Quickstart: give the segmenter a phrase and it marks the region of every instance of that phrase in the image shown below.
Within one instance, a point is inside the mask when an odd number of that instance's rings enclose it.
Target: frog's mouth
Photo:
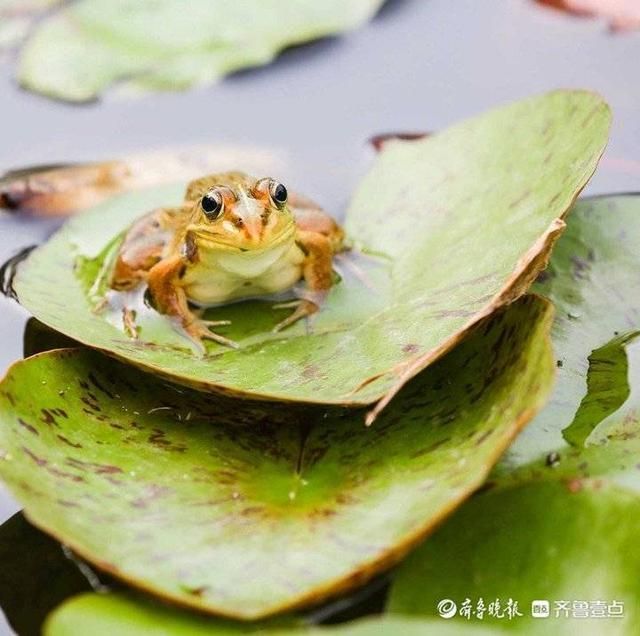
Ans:
[[[277,232],[271,230],[267,236],[246,235],[242,232],[218,231],[206,229],[199,227],[192,230],[197,242],[199,250],[212,251],[255,252],[254,253],[270,250],[282,244],[293,240],[295,233],[295,224],[288,224]]]

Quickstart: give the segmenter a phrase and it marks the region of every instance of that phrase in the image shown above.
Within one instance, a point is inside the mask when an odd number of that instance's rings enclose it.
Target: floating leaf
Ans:
[[[402,613],[433,615],[438,598],[450,598],[461,603],[465,598],[520,599],[520,610],[528,617],[533,599],[550,599],[552,618],[556,610],[554,600],[569,600],[569,619],[563,610],[553,624],[553,633],[635,634],[640,620],[640,586],[636,575],[640,567],[638,528],[640,524],[640,339],[636,337],[640,324],[640,196],[622,195],[581,201],[573,212],[567,233],[559,240],[549,268],[536,288],[547,293],[558,309],[552,333],[560,366],[552,400],[516,442],[486,484],[487,491],[471,500],[401,567],[392,592],[390,609]],[[518,618],[511,626],[527,634],[549,633],[548,623]],[[572,619],[573,612],[595,612],[597,617],[622,611],[614,602],[624,603],[624,618]]]
[[[566,441],[573,445],[580,446],[585,442],[593,430],[610,415],[616,413],[621,408],[630,396],[630,387],[627,379],[629,371],[626,345],[638,336],[638,331],[616,338],[600,348],[594,350],[588,359],[587,392],[580,405],[571,424],[563,430],[563,435]]]
[[[150,603],[146,600],[119,595],[86,594],[70,600],[52,614],[46,625],[45,636],[76,636],[80,634],[90,634],[94,636],[138,636],[152,633],[158,636],[228,636],[251,633],[269,636],[394,636],[400,634],[407,636],[421,636],[432,633],[442,636],[456,636],[461,633],[458,625],[449,625],[439,622],[393,617],[384,617],[362,620],[330,628],[311,628],[273,629],[206,618]],[[482,628],[470,627],[462,632],[464,636],[490,636],[495,633]]]
[[[198,146],[179,149],[141,153],[118,160],[92,163],[48,166],[36,166],[11,171],[0,176],[0,210],[26,212],[40,216],[56,216],[72,214],[104,201],[118,193],[170,183],[180,179],[188,180],[209,172],[213,173],[224,171],[230,166],[243,166],[246,171],[258,174],[278,174],[284,170],[285,160],[275,152],[251,147],[218,145],[220,146]]]
[[[59,605],[77,594],[99,590],[102,599],[107,595],[120,599],[121,586],[110,577],[100,576],[85,563],[73,555],[71,551],[27,522],[22,513],[18,513],[0,525],[0,606],[8,622],[19,636],[40,636],[45,618]],[[315,608],[303,615],[283,617],[268,623],[252,624],[254,628],[277,625],[314,624],[328,621],[335,623],[383,612],[387,589],[387,576],[377,577],[368,584],[349,594]],[[159,621],[163,621],[166,630],[170,631],[171,617],[182,617],[187,622],[200,622],[210,627],[223,625],[230,626],[234,624],[211,618],[206,621],[192,621],[193,615],[187,610],[169,610],[166,606],[153,603],[147,596],[135,595],[128,590],[129,604],[137,603],[150,611],[154,608]],[[132,630],[136,622],[130,617],[126,618],[119,612],[118,621],[124,620]],[[103,604],[99,602],[92,614],[103,623],[103,617],[98,617]],[[80,628],[73,634],[84,634],[89,632]],[[246,624],[236,630],[245,632]],[[118,604],[114,603],[112,609],[118,609]],[[120,635],[120,628],[113,632]],[[107,601],[103,607],[111,607]]]
[[[23,86],[49,96],[72,101],[84,101],[94,99],[115,82],[125,82],[139,89],[154,90],[177,90],[213,82],[232,71],[268,63],[285,47],[355,29],[374,16],[384,0],[290,0],[284,6],[281,0],[191,0],[187,10],[180,0],[80,0],[46,20],[24,46],[18,78]]]
[[[160,636],[229,636],[237,634],[257,633],[260,628],[256,628],[251,625],[209,618],[154,603],[141,597],[118,594],[84,594],[71,599],[63,604],[50,617],[45,625],[44,636],[77,636],[81,634],[90,634],[94,636],[139,636],[143,634],[156,634]]]
[[[180,389],[88,350],[61,350],[41,354],[13,366],[0,388],[1,474],[33,523],[58,538],[99,568],[134,585],[184,605],[229,616],[256,618],[315,601],[359,584],[398,560],[482,481],[503,450],[545,400],[554,374],[547,334],[551,313],[548,303],[528,296],[479,326],[472,336],[412,383],[372,429],[364,428],[359,414],[337,409],[323,412],[239,401]]]
[[[553,481],[540,484],[532,483],[479,496],[467,503],[415,553],[401,566],[392,589],[390,610],[404,615],[437,616],[437,604],[442,599],[452,599],[460,609],[467,598],[470,602],[474,614],[480,597],[486,609],[481,623],[528,635],[544,634],[565,635],[587,634],[636,635],[640,617],[639,607],[640,591],[637,574],[640,564],[637,527],[640,522],[640,500],[623,489],[590,481],[574,493],[564,484]],[[532,601],[549,600],[549,619],[531,618]],[[500,617],[491,617],[486,610],[498,599]],[[507,609],[509,600],[518,601],[517,613],[510,619]],[[468,623],[467,619],[461,618],[453,624]],[[469,621],[480,622],[473,613]],[[564,601],[564,609],[555,602]]]
[[[551,247],[564,226],[561,218],[591,174],[606,141],[610,111],[599,97],[586,92],[555,92],[492,111],[425,140],[388,142],[358,190],[346,217],[347,234],[365,251],[342,255],[336,262],[342,276],[313,325],[311,335],[301,323],[278,335],[270,332],[281,317],[267,302],[240,303],[209,311],[210,316],[233,321],[225,335],[240,343],[239,351],[211,343],[207,356],[199,358],[165,318],[141,306],[137,321],[141,328],[138,341],[124,335],[120,313],[98,314],[92,310],[100,296],[89,297],[117,234],[145,210],[180,201],[184,186],[136,193],[103,205],[75,219],[22,265],[14,283],[20,302],[44,323],[78,340],[183,383],[238,395],[322,403],[365,405],[384,398],[376,413],[407,381],[456,344],[482,318],[522,294],[546,262]]]
[[[633,417],[635,396],[633,390],[634,377],[640,384],[640,375],[625,357],[636,355],[638,340],[633,337],[640,327],[640,255],[637,248],[640,243],[640,197],[635,195],[608,196],[581,200],[572,213],[568,229],[555,249],[550,265],[534,288],[537,292],[550,298],[556,307],[556,318],[553,329],[553,341],[558,364],[557,382],[550,402],[531,427],[512,446],[498,469],[506,474],[532,462],[542,462],[550,452],[564,453],[568,448],[564,435],[573,435],[568,428],[578,416],[583,431],[589,428],[601,430],[594,435],[601,440],[606,434],[606,421],[612,417],[620,422]],[[595,369],[604,363],[612,372],[606,381],[609,390],[593,392],[594,374],[603,375]],[[609,397],[618,392],[616,400],[621,402],[617,409]],[[584,419],[587,404],[593,417]],[[620,375],[619,367],[627,368],[626,374]]]

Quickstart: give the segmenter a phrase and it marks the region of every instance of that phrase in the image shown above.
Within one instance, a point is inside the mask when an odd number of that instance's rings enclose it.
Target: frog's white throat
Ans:
[[[266,249],[260,250],[250,250],[243,252],[213,252],[206,256],[204,265],[213,269],[221,269],[239,278],[252,279],[259,277],[272,267],[291,247],[291,241],[285,241]]]

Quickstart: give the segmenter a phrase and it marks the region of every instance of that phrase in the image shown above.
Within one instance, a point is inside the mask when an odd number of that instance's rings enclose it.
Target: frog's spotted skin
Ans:
[[[130,290],[146,282],[154,307],[160,312],[176,319],[185,332],[199,343],[206,338],[228,346],[236,346],[234,342],[210,330],[227,322],[201,320],[191,310],[189,303],[205,307],[245,298],[274,294],[290,289],[303,278],[310,293],[289,304],[295,311],[275,327],[280,330],[317,311],[333,282],[332,266],[333,256],[343,248],[343,233],[340,227],[314,204],[295,195],[289,196],[285,186],[270,178],[256,179],[237,171],[199,178],[188,185],[182,206],[153,210],[133,223],[128,230],[118,253],[110,279],[110,288],[117,290]],[[130,315],[126,314],[126,331],[135,334]]]

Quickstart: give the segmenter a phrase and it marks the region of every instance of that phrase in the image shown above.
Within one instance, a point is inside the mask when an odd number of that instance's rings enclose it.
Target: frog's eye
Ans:
[[[286,187],[281,183],[276,182],[272,180],[269,190],[271,199],[278,208],[282,208],[286,204],[288,197],[288,192]]]
[[[217,190],[211,190],[202,197],[201,204],[203,210],[208,220],[213,221],[220,217],[223,211],[224,203],[222,196]]]

